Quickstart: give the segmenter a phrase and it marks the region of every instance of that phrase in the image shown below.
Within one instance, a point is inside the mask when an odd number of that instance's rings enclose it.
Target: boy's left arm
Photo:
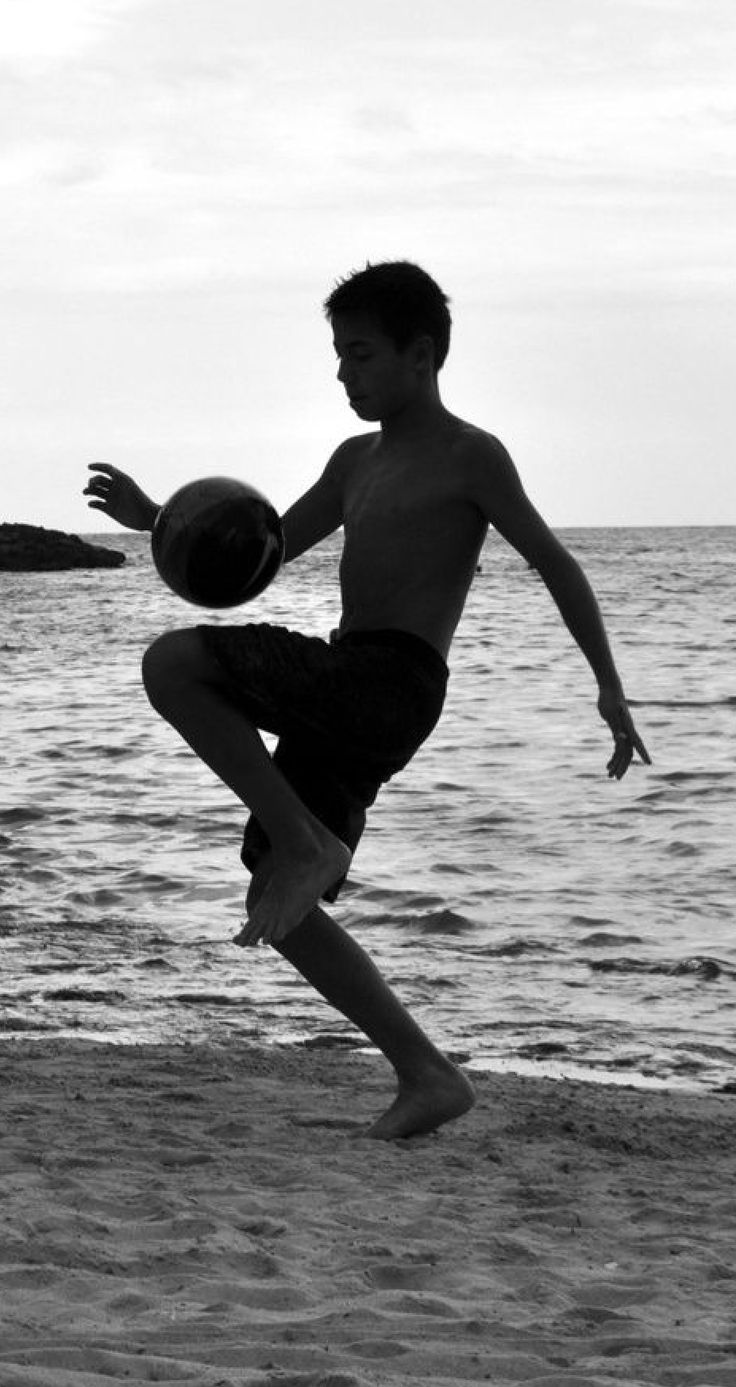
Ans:
[[[483,466],[476,471],[481,493],[479,500],[490,524],[539,572],[571,633],[591,667],[599,686],[598,709],[614,737],[614,750],[607,767],[609,776],[619,779],[626,773],[635,752],[649,765],[650,758],[633,722],[610,647],[599,607],[591,586],[578,562],[553,533],[527,497],[513,462],[502,445],[493,439]]]

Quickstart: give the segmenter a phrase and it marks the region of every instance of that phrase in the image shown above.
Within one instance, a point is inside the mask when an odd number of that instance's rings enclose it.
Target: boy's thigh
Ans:
[[[379,784],[405,766],[436,723],[444,700],[447,672],[439,656],[434,656],[437,667],[427,668],[424,663],[375,637],[357,644],[348,637],[334,644],[267,623],[238,626],[200,626],[203,640],[221,666],[231,698],[263,730],[309,744],[314,740],[334,749],[336,763],[352,763],[375,772]]]
[[[324,695],[329,676],[330,648],[325,641],[267,623],[250,623],[236,626],[200,625],[197,630],[210,657],[214,658],[223,675],[230,695],[243,712],[262,730],[278,735],[298,735],[329,726]]]

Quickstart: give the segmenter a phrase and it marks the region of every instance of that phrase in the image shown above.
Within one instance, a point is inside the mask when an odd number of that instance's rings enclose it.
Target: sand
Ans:
[[[0,1238],[0,1387],[108,1387],[119,1382],[297,1387],[533,1382],[538,1387],[594,1384],[736,1384],[736,1098],[732,1095],[665,1094],[510,1076],[480,1077],[478,1108],[437,1135],[389,1145],[368,1141],[359,1131],[392,1097],[388,1070],[377,1057],[302,1049],[267,1051],[238,1045],[127,1048],[53,1040],[0,1044],[2,1228]]]

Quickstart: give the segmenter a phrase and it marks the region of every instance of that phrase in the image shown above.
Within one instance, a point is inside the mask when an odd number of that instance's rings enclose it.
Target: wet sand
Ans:
[[[480,1076],[477,1109],[433,1136],[391,1145],[369,1141],[360,1134],[393,1097],[390,1074],[378,1058],[314,1049],[265,1050],[246,1046],[124,1047],[51,1040],[0,1044],[2,1236],[0,1266],[0,1387],[97,1387],[158,1381],[216,1387],[393,1387],[398,1384],[533,1383],[550,1387],[596,1384],[736,1385],[736,1096],[649,1092],[508,1076]]]

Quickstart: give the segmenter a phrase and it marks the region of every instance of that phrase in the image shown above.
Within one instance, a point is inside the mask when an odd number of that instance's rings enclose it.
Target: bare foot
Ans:
[[[233,938],[236,945],[247,946],[258,943],[276,943],[297,927],[313,908],[327,888],[333,885],[348,872],[352,855],[349,849],[339,838],[325,830],[320,836],[314,838],[300,853],[287,857],[272,856],[270,872],[242,930]]]
[[[448,1061],[446,1068],[428,1070],[425,1077],[410,1084],[400,1081],[398,1096],[388,1110],[362,1135],[381,1140],[391,1140],[429,1133],[441,1125],[462,1115],[474,1106],[476,1099],[473,1087],[463,1073]]]

